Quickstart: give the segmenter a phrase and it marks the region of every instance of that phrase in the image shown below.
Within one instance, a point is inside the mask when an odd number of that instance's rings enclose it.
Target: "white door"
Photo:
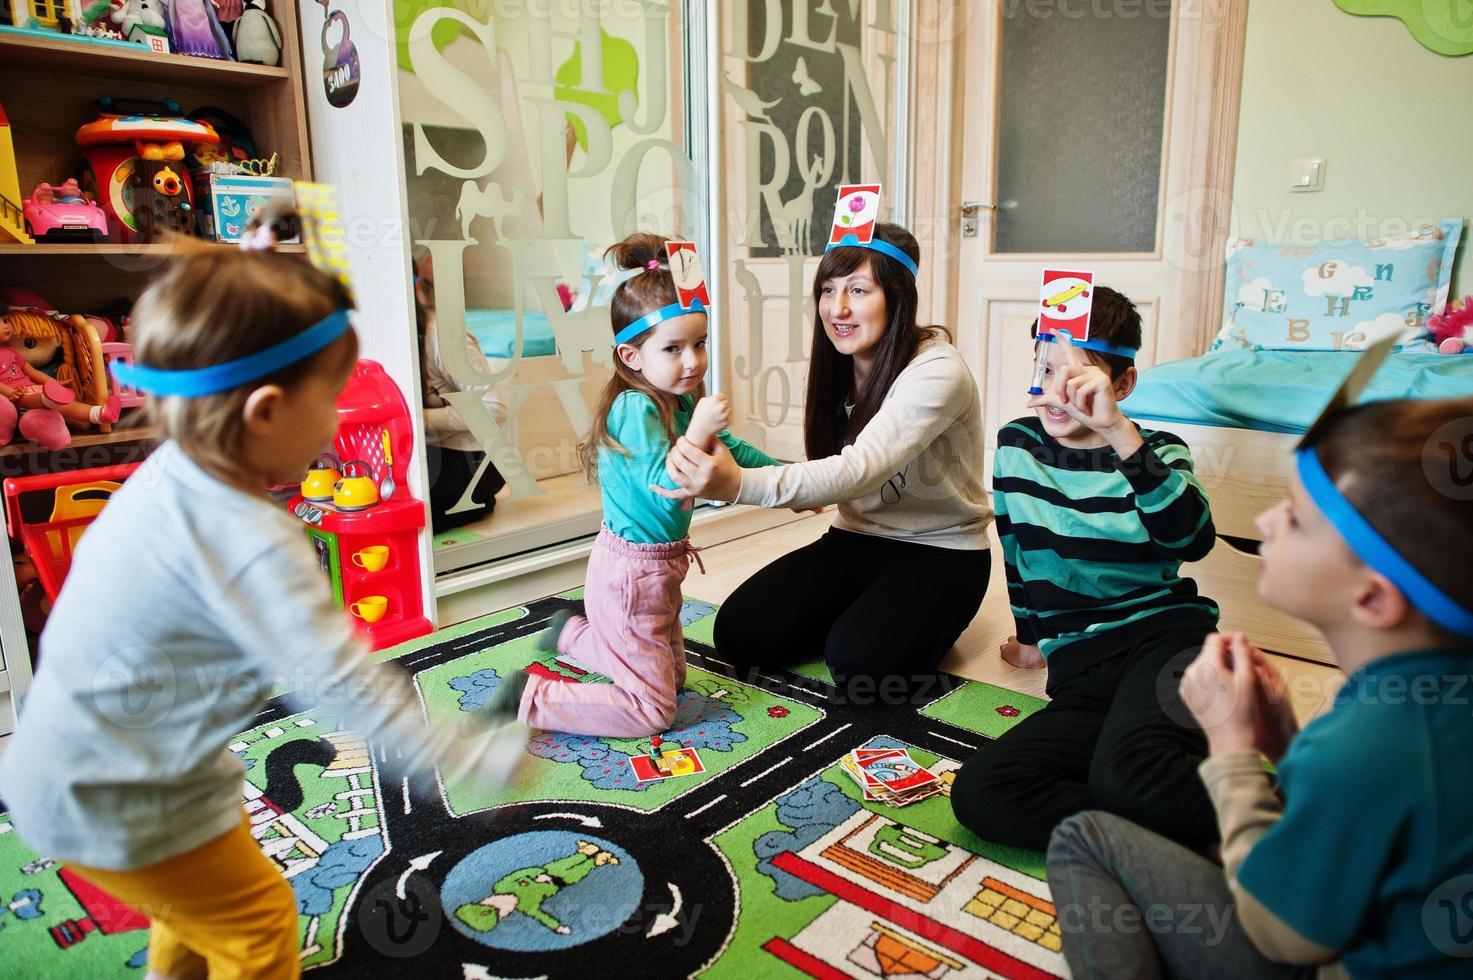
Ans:
[[[984,393],[989,476],[997,429],[1025,413],[1033,350],[1031,335],[1043,266],[1093,270],[1098,283],[1115,288],[1136,302],[1144,326],[1138,366],[1200,353],[1207,324],[1196,292],[1222,265],[1216,222],[1225,233],[1226,213],[1203,215],[1203,205],[1221,197],[1202,193],[1219,173],[1231,171],[1232,143],[1203,140],[1204,129],[1221,107],[1212,85],[1225,72],[1216,54],[1228,31],[1201,5],[1160,1],[1133,5],[1032,4],[1007,0],[977,2],[965,27],[957,96],[962,108],[964,149],[959,177],[958,342]]]

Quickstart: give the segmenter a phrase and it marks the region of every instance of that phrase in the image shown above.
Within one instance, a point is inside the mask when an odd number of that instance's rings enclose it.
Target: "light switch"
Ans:
[[[1295,192],[1317,192],[1324,190],[1324,178],[1325,160],[1321,158],[1296,158],[1291,160],[1290,171],[1290,191]]]

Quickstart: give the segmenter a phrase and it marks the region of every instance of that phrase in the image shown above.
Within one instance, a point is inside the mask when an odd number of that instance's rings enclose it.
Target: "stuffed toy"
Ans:
[[[59,326],[47,314],[35,309],[11,309],[0,312],[0,445],[9,444],[18,428],[24,437],[51,451],[67,447],[72,440],[67,421],[83,426],[90,424],[111,424],[119,420],[122,399],[114,392],[103,405],[91,405],[79,400],[74,389],[80,385],[79,371],[68,351]],[[40,369],[57,359],[59,352],[63,360],[54,379]]]
[[[231,34],[236,50],[237,59],[244,63],[254,63],[276,67],[280,62],[282,43],[279,29],[259,0],[247,0],[240,15],[232,25]]]
[[[1442,354],[1457,354],[1473,352],[1473,295],[1460,301],[1451,301],[1442,314],[1429,317],[1428,324],[1434,342]]]

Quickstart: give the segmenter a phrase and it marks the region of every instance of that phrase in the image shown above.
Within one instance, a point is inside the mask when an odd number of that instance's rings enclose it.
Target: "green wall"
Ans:
[[[1473,215],[1473,55],[1455,58],[1438,55],[1419,44],[1398,19],[1347,15],[1330,0],[1250,0],[1234,193],[1234,234],[1244,237],[1280,241],[1378,237],[1418,220]],[[1317,193],[1289,193],[1289,160],[1298,157],[1326,157],[1325,190]],[[1473,249],[1462,246],[1452,284],[1454,297],[1473,293]]]

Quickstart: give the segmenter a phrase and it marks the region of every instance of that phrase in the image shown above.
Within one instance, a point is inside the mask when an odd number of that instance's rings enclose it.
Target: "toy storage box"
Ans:
[[[199,208],[200,230],[205,237],[224,242],[238,242],[244,234],[245,227],[252,214],[273,201],[290,206],[295,205],[291,180],[283,177],[265,177],[207,174],[197,178],[195,189]],[[289,242],[298,242],[300,238],[292,238]]]

